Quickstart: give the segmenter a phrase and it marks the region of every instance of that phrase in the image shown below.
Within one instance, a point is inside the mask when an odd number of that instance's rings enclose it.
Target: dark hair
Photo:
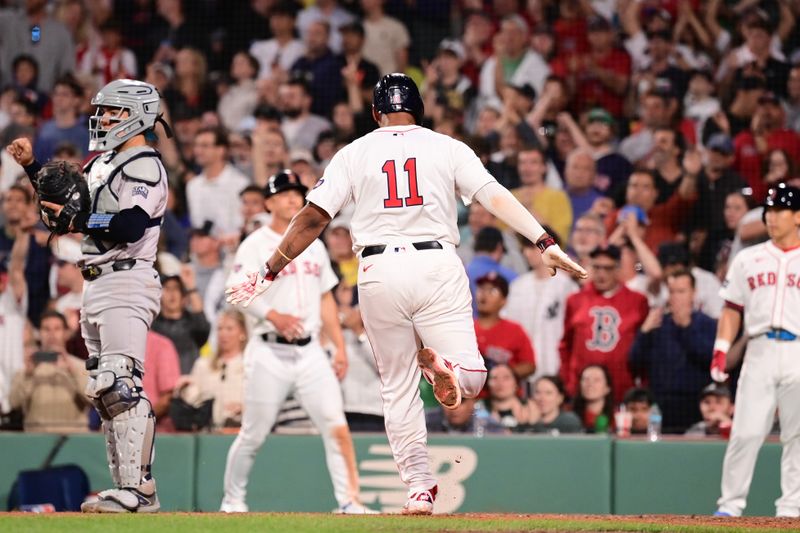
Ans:
[[[492,226],[487,226],[479,231],[475,237],[473,247],[475,252],[494,252],[499,244],[504,247],[503,240],[503,236],[499,229]]]
[[[78,148],[72,143],[68,141],[61,141],[56,147],[54,151],[54,158],[59,159],[63,159],[67,157],[74,158],[79,155]]]
[[[245,50],[243,50],[236,53],[235,55],[244,55],[250,64],[251,67],[254,71],[254,77],[257,77],[260,69],[260,64],[257,58]]]
[[[64,315],[59,312],[55,310],[45,310],[42,314],[40,318],[40,324],[45,320],[51,318],[55,318],[61,321],[62,325],[63,325],[64,329],[68,329],[68,324],[66,319]]]
[[[668,275],[667,278],[673,278],[688,277],[690,280],[692,288],[696,288],[696,280],[694,276],[689,269],[682,268]]]
[[[257,193],[263,197],[265,197],[265,193],[263,188],[253,184],[246,186],[239,194],[240,198],[241,197],[248,193]]]
[[[525,144],[521,146],[517,153],[517,157],[518,155],[524,152],[536,152],[540,154],[542,158],[544,163],[547,164],[547,155],[543,149],[539,146],[531,144]]]
[[[538,378],[534,383],[534,391],[539,382],[544,381],[548,381],[556,388],[559,393],[563,398],[560,408],[563,408],[563,405],[567,402],[568,396],[565,386],[562,379],[556,375],[545,375]]]
[[[22,106],[27,114],[34,116],[38,115],[38,111],[36,103],[25,97],[19,95],[15,98],[13,103],[16,103]]]
[[[11,191],[17,191],[22,193],[25,197],[25,201],[29,204],[33,201],[33,197],[29,189],[25,186],[18,183],[15,183],[10,186],[6,192],[6,194]]]
[[[214,146],[222,146],[227,149],[230,147],[227,132],[224,128],[217,126],[207,126],[198,130],[196,136],[209,133],[213,135],[214,139]]]
[[[84,91],[83,87],[80,84],[71,74],[67,74],[62,76],[55,81],[54,86],[64,86],[71,90],[73,94],[73,96],[79,98],[83,97]]]
[[[291,86],[296,86],[301,88],[307,96],[311,95],[310,87],[308,82],[302,75],[298,74],[292,76],[285,84]]]
[[[770,160],[773,153],[777,152],[782,154],[787,163],[787,174],[785,178],[787,180],[797,177],[797,166],[794,160],[785,149],[776,148],[768,151],[766,157],[763,158],[761,172],[762,170],[762,176],[766,176],[769,170]]]
[[[654,397],[649,389],[639,387],[635,387],[630,389],[623,395],[623,404],[634,403],[645,403],[649,406],[653,405],[654,401]]]
[[[594,364],[590,364],[583,368],[579,374],[579,378],[585,373],[587,369],[594,368],[599,368],[602,372],[606,380],[609,390],[603,401],[603,408],[601,413],[607,416],[610,424],[612,419],[613,411],[613,399],[612,382],[610,373],[604,365]],[[573,410],[583,423],[586,412],[587,404],[580,387],[580,379],[579,380],[576,393],[573,403]],[[591,432],[594,428],[586,428]]]
[[[28,54],[21,54],[16,56],[15,56],[12,62],[12,71],[15,71],[21,63],[28,63],[34,68],[37,78],[39,70],[39,65],[37,60],[32,56]]]
[[[669,126],[660,126],[655,128],[654,132],[665,131],[669,132],[673,134],[673,143],[678,147],[681,154],[686,150],[686,141],[684,135],[679,131]]]
[[[631,177],[635,174],[641,174],[649,176],[651,180],[654,187],[657,187],[657,179],[655,174],[652,170],[645,168],[640,167],[636,167],[631,173]]]

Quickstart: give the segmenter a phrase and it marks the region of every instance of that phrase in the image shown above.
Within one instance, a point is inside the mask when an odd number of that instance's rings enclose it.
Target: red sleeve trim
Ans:
[[[732,309],[740,313],[743,313],[744,309],[745,308],[741,305],[737,304],[727,300],[725,300],[725,307]]]

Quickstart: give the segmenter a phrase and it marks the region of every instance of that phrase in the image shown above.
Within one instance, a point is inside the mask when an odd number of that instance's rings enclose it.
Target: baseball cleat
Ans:
[[[223,499],[220,508],[220,512],[229,513],[246,513],[250,511],[246,503],[240,501],[236,501],[225,499]]]
[[[438,489],[438,486],[434,486],[433,488],[411,494],[402,509],[401,514],[410,515],[431,515],[433,511],[433,506]]]
[[[85,501],[81,506],[81,511],[85,513],[154,513],[160,510],[160,503],[154,490],[150,495],[134,488],[115,489],[106,490],[99,493],[95,499]]]
[[[461,391],[455,374],[450,363],[443,359],[432,348],[424,348],[418,351],[417,357],[419,365],[426,380],[432,384],[434,395],[438,402],[446,409],[455,409],[461,404]]]
[[[352,501],[337,508],[332,511],[335,514],[354,514],[358,515],[363,514],[379,514],[379,512],[371,509],[356,501]]]
[[[722,511],[717,511],[713,513],[713,516],[718,517],[731,517],[733,516],[729,513]]]

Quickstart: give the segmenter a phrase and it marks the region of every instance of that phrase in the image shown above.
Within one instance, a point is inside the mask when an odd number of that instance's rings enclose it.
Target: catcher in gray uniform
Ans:
[[[81,330],[90,355],[86,365],[90,375],[86,393],[101,416],[110,471],[115,488],[100,492],[98,499],[81,505],[84,512],[156,512],[160,507],[151,471],[155,421],[152,407],[142,388],[143,366],[147,331],[159,310],[161,285],[153,265],[168,193],[167,176],[159,155],[147,142],[155,139],[154,126],[159,120],[160,96],[153,85],[133,80],[115,80],[104,87],[91,101],[98,109],[89,122],[90,138],[89,151],[101,151],[82,170],[59,160],[42,165],[34,159],[28,139],[17,139],[8,146],[8,151],[24,168],[37,192],[42,219],[54,234],[83,233],[82,258],[78,265],[87,282],[84,287],[81,314]]]

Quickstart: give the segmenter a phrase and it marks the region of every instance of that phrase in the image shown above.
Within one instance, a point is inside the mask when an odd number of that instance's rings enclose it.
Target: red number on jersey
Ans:
[[[403,167],[408,175],[409,191],[409,195],[404,199],[399,198],[397,185],[396,166],[394,160],[387,160],[383,165],[382,170],[387,176],[388,197],[384,201],[384,208],[391,208],[418,206],[423,204],[423,197],[419,194],[416,167],[416,158],[408,158]]]

